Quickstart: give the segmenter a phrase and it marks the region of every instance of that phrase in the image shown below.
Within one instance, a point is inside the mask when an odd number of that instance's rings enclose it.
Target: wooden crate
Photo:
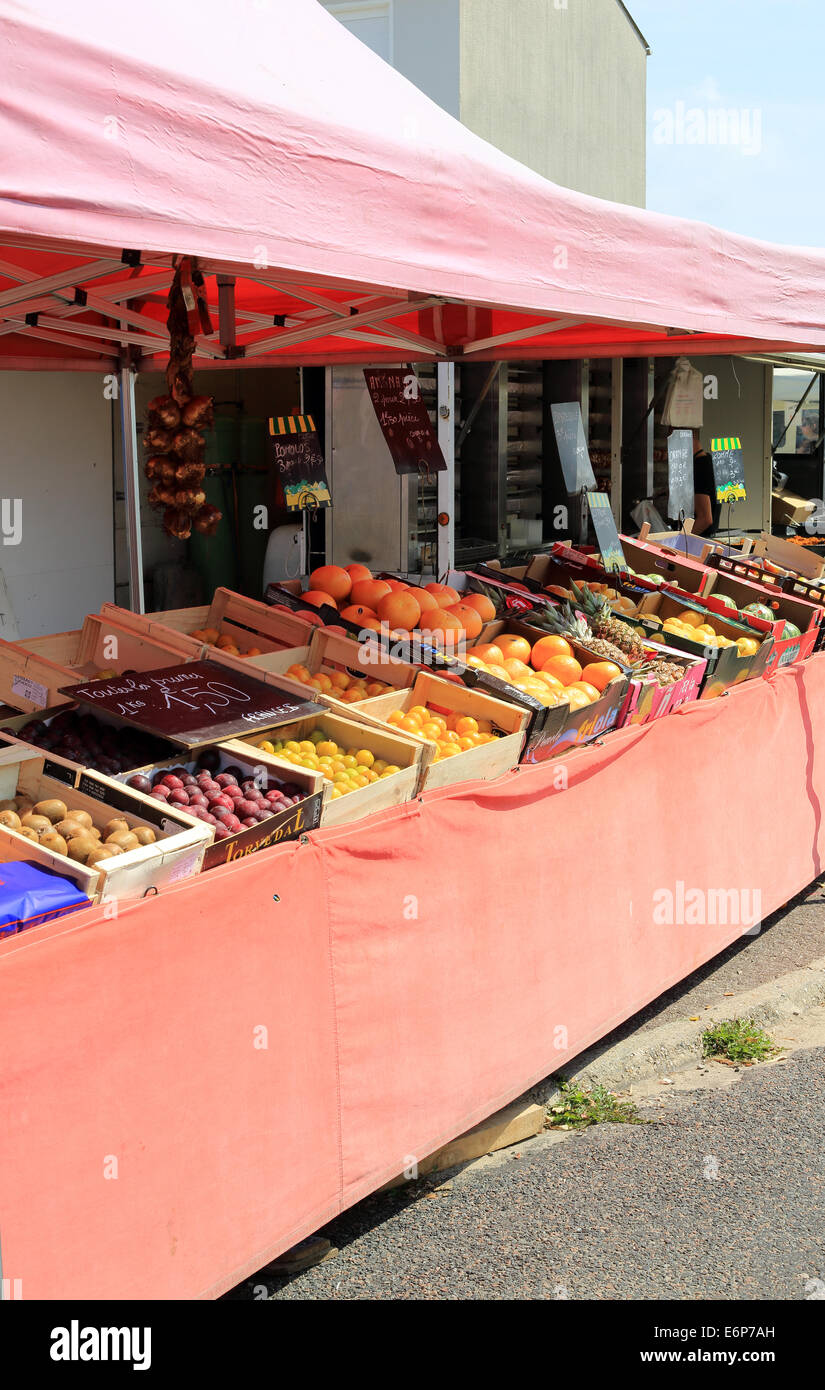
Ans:
[[[0,698],[29,713],[64,704],[70,698],[60,693],[61,687],[89,679],[102,669],[120,674],[128,670],[147,670],[169,666],[179,660],[189,660],[198,654],[193,645],[184,654],[175,642],[164,641],[161,636],[151,636],[123,626],[107,615],[88,615],[82,629],[45,636],[16,643],[0,642]]]
[[[121,854],[91,869],[40,845],[4,826],[4,851],[7,857],[30,860],[72,879],[93,901],[131,900],[143,897],[150,890],[160,890],[200,872],[206,850],[213,838],[212,827],[173,807],[168,807],[103,775],[78,769],[74,787],[46,774],[43,757],[29,757],[25,748],[17,759],[6,749],[0,764],[0,800],[11,799],[19,792],[35,802],[49,798],[59,798],[72,810],[86,810],[99,829],[118,812],[132,825],[151,826],[159,835],[158,841]]]
[[[277,739],[303,741],[314,729],[321,729],[329,739],[344,747],[366,748],[376,756],[402,769],[397,773],[339,797],[326,800],[322,815],[322,827],[351,823],[379,810],[408,801],[415,795],[420,780],[421,762],[430,759],[432,746],[425,741],[391,733],[375,721],[365,722],[353,716],[351,706],[345,718],[333,712],[307,718],[277,730]],[[257,745],[263,740],[257,733],[252,739],[242,741]]]
[[[490,722],[503,735],[494,742],[466,750],[454,756],[435,762],[436,744],[410,732],[404,735],[426,744],[431,748],[430,761],[422,764],[418,792],[478,779],[491,780],[517,766],[531,719],[530,713],[526,710],[426,672],[419,672],[412,687],[372,698],[358,705],[359,718],[375,720],[386,728],[386,718],[394,709],[408,710],[416,705],[425,705],[442,714],[459,713]]]
[[[332,789],[320,773],[293,764],[239,739],[230,739],[214,746],[220,757],[217,773],[236,764],[253,776],[258,768],[263,767],[267,777],[294,784],[301,789],[306,799],[276,815],[256,828],[248,827],[221,840],[215,839],[207,846],[203,866],[204,870],[245,857],[250,854],[293,838],[320,825],[324,802]],[[118,783],[128,785],[130,779],[138,775],[150,777],[156,772],[182,767],[192,774],[198,765],[199,755],[206,750],[199,748],[194,750],[180,749],[177,756],[118,776]]]
[[[242,651],[255,646],[265,653],[309,644],[312,625],[296,616],[276,612],[266,604],[250,599],[224,588],[217,588],[210,605],[142,614],[136,614],[111,604],[102,604],[101,613],[113,616],[118,623],[140,632],[169,630],[187,642],[199,642],[191,633],[213,627],[222,635],[231,636]],[[208,644],[199,643],[200,654],[213,658],[215,649]]]

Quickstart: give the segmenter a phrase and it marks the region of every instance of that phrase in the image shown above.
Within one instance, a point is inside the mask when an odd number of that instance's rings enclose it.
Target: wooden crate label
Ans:
[[[12,693],[31,702],[39,708],[47,708],[49,703],[49,693],[48,688],[25,676],[17,675],[12,678]]]

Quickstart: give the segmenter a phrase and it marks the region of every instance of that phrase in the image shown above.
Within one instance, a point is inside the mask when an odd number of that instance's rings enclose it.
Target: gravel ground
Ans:
[[[781,1065],[749,1070],[730,1088],[667,1098],[641,1112],[656,1123],[599,1126],[547,1147],[541,1142],[496,1167],[471,1169],[438,1191],[438,1180],[367,1199],[323,1230],[340,1252],[322,1265],[272,1288],[278,1300],[519,1300],[567,1297],[573,1300],[802,1300],[808,1278],[825,1278],[825,1160],[821,1138],[825,1122],[825,1048],[798,1052]],[[704,1176],[715,1164],[716,1180]]]
[[[603,1040],[613,1042],[639,1032],[698,1013],[707,1005],[722,1004],[727,1009],[726,993],[738,994],[753,989],[825,956],[825,878],[821,878],[767,919],[759,936],[741,938],[685,980],[662,995]]]

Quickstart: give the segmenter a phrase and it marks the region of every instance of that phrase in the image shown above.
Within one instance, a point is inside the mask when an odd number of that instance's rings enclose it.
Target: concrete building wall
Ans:
[[[461,83],[460,118],[470,129],[554,182],[595,196],[640,206],[645,204],[646,150],[646,48],[639,34],[619,0],[568,0],[564,7],[553,0],[461,0]]]
[[[112,405],[103,394],[103,377],[95,373],[0,371],[0,479],[4,503],[3,534],[0,538],[0,636],[28,638],[73,629],[80,625],[85,614],[98,611],[101,603],[114,598],[113,530]],[[18,516],[21,524],[17,540],[8,522]]]
[[[621,0],[363,0],[323,0],[326,6],[354,34],[468,128],[544,176],[560,184],[601,197],[641,206],[645,203],[646,46]]]

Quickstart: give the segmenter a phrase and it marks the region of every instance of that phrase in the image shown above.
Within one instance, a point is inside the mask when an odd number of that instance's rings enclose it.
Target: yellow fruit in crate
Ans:
[[[350,684],[350,677],[346,671],[328,670],[326,674],[333,688],[337,691],[342,691],[347,689]]]
[[[309,683],[312,678],[311,673],[305,665],[299,664],[295,664],[287,670],[286,675],[304,684]]]
[[[751,656],[755,655],[759,648],[759,643],[754,639],[746,637],[740,637],[736,643],[741,656]]]
[[[290,740],[285,743],[284,748],[284,752],[295,753],[301,753],[301,747],[300,743],[294,740]]]
[[[716,637],[716,632],[710,623],[701,623],[695,628],[696,632],[704,636]]]
[[[316,749],[319,758],[335,758],[339,752],[337,743],[326,740],[317,744]]]
[[[369,750],[365,749],[360,749],[356,755],[356,761],[359,766],[369,769],[373,767],[375,760],[373,753]]]
[[[696,610],[686,609],[681,612],[678,617],[681,621],[692,627],[699,627],[702,623],[702,614]]]
[[[395,774],[400,772],[401,768],[397,765],[389,764],[380,775],[381,779]]]

